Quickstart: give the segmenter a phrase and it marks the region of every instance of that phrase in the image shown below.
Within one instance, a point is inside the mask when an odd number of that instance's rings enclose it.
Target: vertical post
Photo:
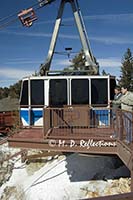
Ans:
[[[46,114],[46,110],[44,106],[43,109],[43,140],[45,136],[45,126]],[[44,115],[45,113],[45,117],[44,119]]]
[[[43,117],[43,136],[44,138],[48,137],[49,132],[51,128],[50,122],[51,118],[50,113],[51,111],[49,107],[45,108],[44,109],[43,114],[44,112],[43,116],[45,115],[45,118]]]
[[[133,169],[131,170],[131,192],[133,192]],[[132,163],[133,163],[133,160]],[[132,164],[133,165],[133,164]],[[132,166],[133,167],[133,166]]]
[[[121,110],[117,112],[117,126],[116,124],[117,128],[118,138],[119,140],[123,140],[123,127],[124,129],[123,124],[123,118],[122,111]]]
[[[131,192],[133,192],[133,144],[131,144],[131,167],[130,171],[131,179]]]

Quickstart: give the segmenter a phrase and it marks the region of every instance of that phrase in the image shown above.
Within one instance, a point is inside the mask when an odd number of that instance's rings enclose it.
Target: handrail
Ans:
[[[120,110],[116,112],[116,123],[117,127],[116,125],[115,130],[116,131],[118,135],[117,135],[119,140],[129,143],[132,143],[133,139],[133,112],[122,110]]]

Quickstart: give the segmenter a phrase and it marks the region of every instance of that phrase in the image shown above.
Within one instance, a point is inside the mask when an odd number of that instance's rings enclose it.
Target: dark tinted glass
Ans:
[[[72,104],[89,104],[89,80],[87,79],[73,79],[71,82],[72,99]]]
[[[44,80],[31,80],[31,105],[44,105]]]
[[[107,87],[108,89],[107,84],[107,79],[92,79],[91,82],[91,103],[94,104],[108,104],[108,94]]]
[[[23,82],[22,86],[22,90],[21,95],[22,95],[20,101],[20,105],[28,105],[28,80],[27,80]]]
[[[50,106],[55,106],[66,105],[67,103],[67,80],[63,79],[52,79],[51,81],[50,79],[50,83],[49,98],[49,102]]]
[[[114,98],[114,89],[116,85],[116,83],[115,79],[111,78],[113,79],[110,79],[110,99],[113,100]]]

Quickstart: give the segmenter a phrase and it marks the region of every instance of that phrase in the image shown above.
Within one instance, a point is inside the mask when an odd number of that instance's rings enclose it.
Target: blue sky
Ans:
[[[36,11],[36,15],[38,16],[38,20],[34,22],[33,27],[27,28],[22,26],[19,20],[5,28],[1,28],[3,22],[1,19],[12,14],[16,14],[23,9],[29,8],[38,1],[36,0],[25,0],[21,1],[15,0],[1,0],[0,13],[0,87],[4,86],[8,86],[25,76],[32,74],[39,69],[40,64],[44,62],[46,58],[53,29],[60,1],[58,0],[47,6]],[[103,70],[119,77],[120,73],[121,60],[127,48],[130,48],[133,52],[133,0],[79,0],[80,7],[82,12],[93,53],[100,65],[100,70]],[[74,52],[80,51],[81,45],[71,9],[70,5],[67,3],[63,17],[63,22],[61,22],[67,26],[61,26],[55,52],[56,51],[62,52],[67,47],[72,47]],[[67,56],[55,55],[54,56],[51,69],[62,69],[71,64]],[[71,55],[71,60],[74,55]]]

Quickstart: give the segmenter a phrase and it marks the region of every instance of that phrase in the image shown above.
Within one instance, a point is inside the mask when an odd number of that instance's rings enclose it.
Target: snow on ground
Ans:
[[[37,171],[32,175],[28,175],[26,168],[20,169],[19,168],[22,164],[21,165],[20,161],[15,164],[15,168],[18,168],[13,170],[13,172],[12,176],[8,182],[2,186],[0,192],[4,190],[5,187],[11,187],[16,186],[18,189],[19,192],[20,190],[19,188],[21,188],[21,192],[18,196],[17,199],[21,200],[23,197],[22,193],[24,193],[27,200],[39,200],[43,199],[52,200],[56,199],[60,200],[67,199],[78,199],[80,195],[79,189],[80,183],[77,183],[71,184],[67,170],[65,166],[66,164],[66,159],[64,156],[60,156],[59,159],[57,159],[51,162],[51,161],[44,165],[41,169]]]
[[[130,179],[120,179],[120,181],[116,180],[117,181],[110,180],[106,181],[100,180],[92,180],[98,172],[106,171],[106,169],[108,173],[112,164],[112,160],[108,157],[87,157],[81,156],[77,154],[70,154],[66,156],[62,155],[52,160],[43,160],[40,163],[36,162],[31,162],[29,165],[21,163],[20,159],[15,163],[12,175],[10,179],[6,183],[1,186],[0,191],[0,199],[3,200],[73,200],[90,197],[100,196],[104,195],[120,193],[130,191]],[[124,184],[124,187],[121,186]]]

